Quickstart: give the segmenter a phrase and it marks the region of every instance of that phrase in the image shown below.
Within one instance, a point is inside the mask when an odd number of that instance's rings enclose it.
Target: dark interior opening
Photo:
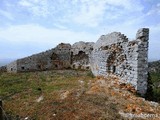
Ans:
[[[59,65],[55,64],[55,68],[58,68],[58,66]]]
[[[93,48],[90,48],[90,50],[93,50]]]
[[[81,60],[85,59],[89,59],[87,54],[85,52],[81,51],[79,51],[79,53],[75,55],[72,55],[72,62]],[[72,53],[71,52],[71,54],[72,54]]]
[[[88,70],[91,68],[88,66],[85,68]]]
[[[21,67],[22,70],[26,69],[24,68],[26,67]]]
[[[11,68],[11,71],[13,71],[13,68]]]
[[[103,48],[102,46],[102,50],[108,50],[110,48],[108,46],[104,46]]]
[[[37,65],[37,68],[40,69],[41,69],[41,65]]]
[[[110,73],[111,68],[112,67],[108,66],[108,73]]]
[[[113,66],[113,73],[117,72],[116,71],[116,66]]]

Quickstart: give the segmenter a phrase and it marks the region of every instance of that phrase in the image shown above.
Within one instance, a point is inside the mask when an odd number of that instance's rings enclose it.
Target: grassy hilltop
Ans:
[[[105,79],[100,77],[94,78],[90,71],[61,70],[55,70],[51,71],[33,72],[12,74],[8,73],[0,73],[0,96],[3,101],[3,106],[8,118],[20,119],[43,120],[50,120],[48,119],[57,120],[81,120],[79,119],[88,120],[103,120],[105,119],[110,120],[114,119],[119,120],[127,120],[126,116],[130,118],[129,114],[138,115],[142,113],[145,114],[158,115],[156,114],[160,114],[160,105],[147,101],[142,98],[137,96],[134,89],[131,85],[118,82],[118,78],[114,77],[110,77]],[[134,117],[135,120],[143,119],[143,117]],[[159,119],[155,116],[154,116],[153,120]],[[144,118],[150,120],[151,118]]]

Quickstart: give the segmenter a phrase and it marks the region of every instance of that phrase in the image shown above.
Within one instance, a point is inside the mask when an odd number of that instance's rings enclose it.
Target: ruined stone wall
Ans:
[[[7,72],[13,72],[36,71],[40,70],[61,69],[66,69],[70,67],[74,69],[91,69],[95,76],[102,76],[106,77],[111,74],[119,77],[123,82],[132,84],[135,88],[141,95],[145,94],[147,89],[148,59],[148,45],[149,33],[149,29],[145,28],[141,28],[143,29],[139,29],[136,35],[136,39],[130,42],[127,37],[119,32],[115,32],[106,35],[102,35],[95,44],[92,42],[83,42],[81,41],[74,44],[73,45],[61,43],[56,47],[50,50],[21,59],[19,59],[7,65]]]
[[[71,54],[71,67],[74,69],[90,69],[89,57],[93,49],[94,42],[87,42],[79,41],[81,42],[77,42],[72,45]]]
[[[7,71],[10,72],[18,72],[37,71],[45,70],[58,69],[65,69],[69,68],[80,69],[90,69],[89,56],[90,55],[93,48],[94,43],[92,42],[84,42],[80,41],[72,45],[72,48],[70,44],[66,44],[62,43],[58,45],[54,48],[50,50],[44,52],[38,53],[40,54],[35,54],[31,56],[16,60],[16,61],[11,63],[7,65]]]
[[[111,74],[113,74],[117,76],[119,76],[122,81],[123,82],[132,84],[141,95],[144,95],[147,89],[147,78],[148,62],[147,64],[148,56],[148,42],[149,30],[144,28],[145,29],[140,29],[137,33],[137,35],[136,40],[132,41],[128,41],[128,38],[122,34],[118,32],[113,32],[113,33],[101,36],[98,41],[94,45],[92,53],[90,57],[91,70],[95,76],[102,76],[106,77]]]
[[[56,47],[50,50],[36,54],[31,56],[16,60],[16,61],[11,63],[7,65],[7,71],[10,72],[18,72],[35,71],[47,70],[56,69],[61,69],[70,67],[70,60],[71,62],[70,53],[71,45],[69,44],[65,44],[61,43]]]

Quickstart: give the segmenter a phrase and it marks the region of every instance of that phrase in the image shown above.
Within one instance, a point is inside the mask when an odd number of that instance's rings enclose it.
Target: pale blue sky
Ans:
[[[109,33],[114,31],[118,31],[124,33],[129,39],[133,40],[138,29],[142,27],[146,27],[150,28],[149,53],[149,60],[156,60],[160,59],[160,7],[160,0],[0,0],[0,62],[4,59],[13,59],[20,58],[49,49],[54,47],[61,42],[68,43],[72,44],[78,41],[89,41],[96,42],[100,35]]]

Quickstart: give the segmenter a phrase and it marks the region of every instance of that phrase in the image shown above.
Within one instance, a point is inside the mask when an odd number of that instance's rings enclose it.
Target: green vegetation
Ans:
[[[151,74],[150,72],[151,78],[151,79],[153,86],[152,84],[153,92],[153,100],[159,102],[160,102],[160,72],[152,72]]]
[[[0,73],[0,97],[4,102],[4,108],[7,113],[11,114],[14,116],[19,115],[24,117],[24,116],[28,115],[33,117],[33,119],[37,119],[41,117],[39,112],[41,112],[40,109],[41,108],[49,107],[54,101],[58,99],[59,94],[64,91],[69,91],[73,89],[78,89],[80,83],[77,81],[81,80],[85,81],[84,85],[85,83],[86,85],[89,80],[93,79],[89,71],[84,71],[64,70],[55,70],[51,71],[34,72],[22,73],[13,74],[9,73]],[[44,98],[43,102],[41,103],[36,102],[36,100],[41,96],[45,97]]]
[[[151,62],[148,63],[149,67],[149,73],[148,84],[147,99],[154,101],[160,102],[160,59],[159,61],[155,61]]]
[[[87,74],[90,72],[86,72],[86,73],[82,71],[78,73],[74,73],[76,72],[69,70],[67,70],[62,72],[60,71],[51,71],[45,72],[47,71],[41,72],[22,73],[15,74],[3,73],[1,73],[0,78],[0,98],[3,99],[7,99],[7,97],[9,97],[15,94],[29,90],[33,92],[33,93],[37,93],[39,87],[43,92],[48,92],[53,91],[67,89],[75,87],[78,85],[77,80],[78,79],[80,78],[85,80],[86,79],[92,78],[93,77]],[[77,79],[74,78],[78,77],[77,78]]]

